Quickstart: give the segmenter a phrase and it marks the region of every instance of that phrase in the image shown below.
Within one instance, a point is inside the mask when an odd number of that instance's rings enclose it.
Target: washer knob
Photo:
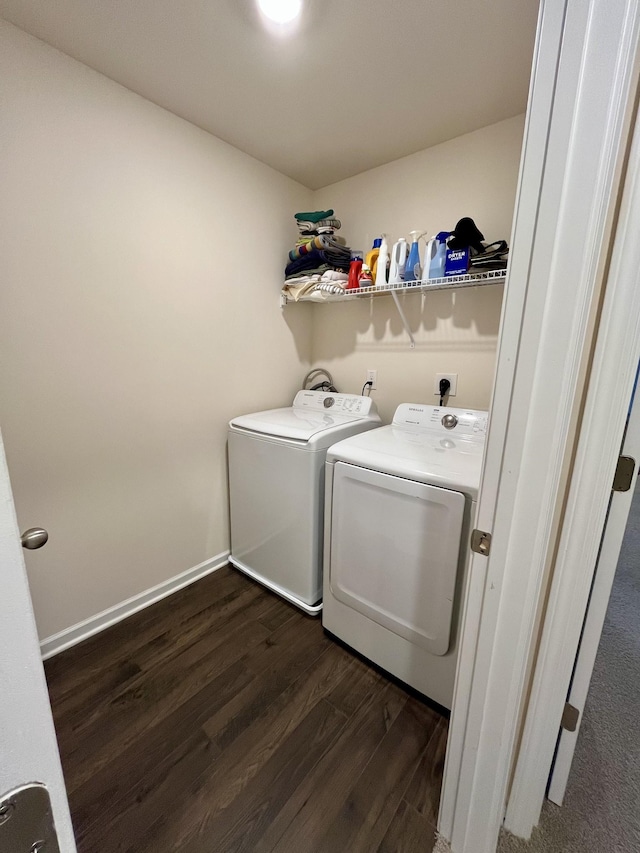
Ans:
[[[457,425],[458,421],[458,417],[452,414],[447,414],[442,417],[441,422],[443,426],[447,429],[453,429]]]

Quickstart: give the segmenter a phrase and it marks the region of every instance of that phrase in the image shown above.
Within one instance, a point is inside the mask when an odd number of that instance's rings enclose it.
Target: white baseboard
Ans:
[[[157,585],[41,641],[40,645],[42,659],[45,660],[69,648],[127,618],[137,612],[151,605],[223,567],[228,563],[229,551],[226,551]]]

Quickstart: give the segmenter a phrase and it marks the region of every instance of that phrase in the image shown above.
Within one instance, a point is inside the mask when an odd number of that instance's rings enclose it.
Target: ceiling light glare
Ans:
[[[302,9],[302,0],[258,0],[258,6],[263,15],[271,21],[277,24],[286,24],[291,22],[297,18],[300,14]]]

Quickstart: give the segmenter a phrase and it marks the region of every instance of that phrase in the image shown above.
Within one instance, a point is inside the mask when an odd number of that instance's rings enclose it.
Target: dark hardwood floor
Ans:
[[[432,850],[447,735],[447,719],[327,637],[319,620],[310,618],[230,568],[225,568],[47,662],[46,670],[79,853],[146,852],[220,853],[245,851],[273,853],[428,853]]]

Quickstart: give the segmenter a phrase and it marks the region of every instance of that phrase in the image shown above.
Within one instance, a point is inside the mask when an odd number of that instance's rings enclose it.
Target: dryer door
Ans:
[[[465,501],[461,493],[337,462],[334,469],[331,532],[330,587],[335,598],[404,638],[436,655],[444,655],[449,648],[454,598],[459,560]]]

